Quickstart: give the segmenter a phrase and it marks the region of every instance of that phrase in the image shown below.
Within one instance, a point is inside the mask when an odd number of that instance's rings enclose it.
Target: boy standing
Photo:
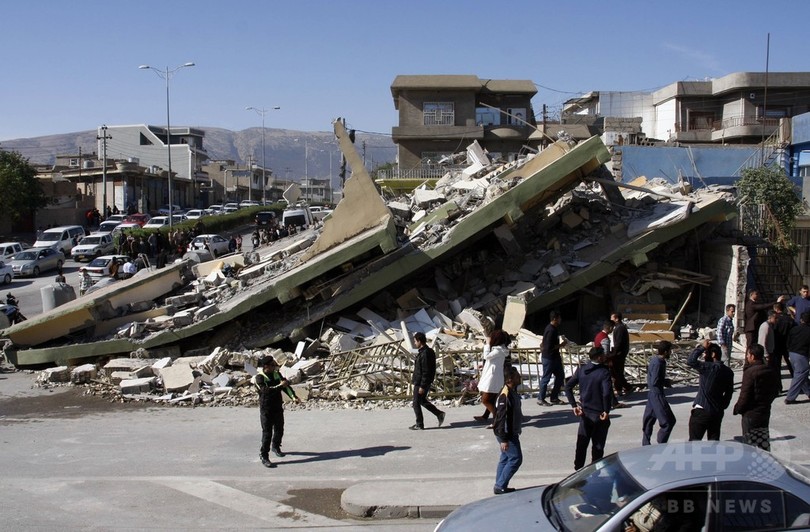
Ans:
[[[281,450],[281,445],[284,429],[284,421],[283,400],[281,394],[282,389],[295,403],[300,401],[286,379],[282,378],[278,370],[279,366],[272,356],[266,356],[259,362],[262,368],[253,379],[255,385],[259,394],[260,416],[262,431],[262,438],[260,450],[261,463],[266,467],[271,468],[276,466],[269,459],[269,453],[271,449],[278,458],[286,455]]]
[[[574,414],[580,418],[575,455],[575,470],[581,469],[585,464],[588,445],[592,443],[592,463],[604,457],[604,451],[608,430],[610,426],[609,414],[613,399],[611,377],[609,369],[604,365],[605,355],[601,347],[594,346],[589,353],[590,363],[578,369],[565,385],[565,393],[569,403],[574,410]],[[577,403],[572,389],[579,384],[581,405]]]
[[[522,463],[522,453],[519,438],[521,431],[522,418],[521,399],[516,390],[521,382],[521,376],[517,368],[509,366],[506,383],[496,401],[496,412],[494,422],[494,433],[500,445],[501,453],[496,472],[496,479],[493,492],[497,495],[516,491],[507,485]]]

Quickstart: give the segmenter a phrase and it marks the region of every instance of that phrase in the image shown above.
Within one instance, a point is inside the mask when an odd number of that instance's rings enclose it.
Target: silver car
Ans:
[[[436,531],[551,530],[584,531],[664,530],[715,531],[805,529],[810,526],[810,470],[781,460],[768,452],[738,442],[705,442],[701,441],[655,445],[621,451],[583,468],[557,484],[522,490],[469,504],[456,509],[436,527]]]
[[[62,267],[65,257],[61,250],[55,250],[52,248],[31,248],[14,255],[10,261],[15,276],[39,276],[41,272],[53,269],[58,269]]]

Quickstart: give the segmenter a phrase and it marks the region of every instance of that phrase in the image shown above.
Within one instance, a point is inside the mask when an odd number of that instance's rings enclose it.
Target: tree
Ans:
[[[737,182],[738,195],[743,203],[752,204],[761,204],[767,206],[774,217],[781,233],[789,241],[785,243],[789,245],[790,233],[795,224],[796,217],[804,213],[804,208],[798,188],[787,176],[781,168],[760,167],[742,170],[742,176]]]
[[[18,152],[0,150],[0,192],[0,213],[12,221],[16,221],[25,215],[47,205],[48,199],[43,191],[40,183],[36,176],[37,172],[33,166]]]

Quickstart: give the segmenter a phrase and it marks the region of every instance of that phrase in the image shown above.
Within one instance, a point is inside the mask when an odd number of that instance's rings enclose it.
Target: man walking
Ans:
[[[751,290],[746,301],[744,309],[744,331],[746,339],[746,347],[757,342],[757,336],[760,325],[767,319],[767,315],[766,311],[771,308],[774,302],[761,303],[759,299],[759,292],[756,290]],[[786,298],[780,295],[776,302],[782,302]]]
[[[767,312],[767,320],[761,324],[758,331],[758,342],[765,350],[765,359],[767,364],[771,365],[775,355],[776,343],[774,329],[777,319],[777,313],[772,309]],[[778,370],[778,364],[776,366]]]
[[[777,373],[765,363],[763,346],[754,343],[746,349],[746,361],[748,365],[743,371],[743,377],[738,400],[733,409],[733,414],[742,416],[741,426],[744,443],[770,451],[769,432],[769,421],[772,401],[779,395],[779,381]]]
[[[574,375],[568,380],[565,386],[565,394],[576,416],[580,418],[576,447],[574,464],[575,470],[581,469],[585,464],[588,445],[591,444],[591,453],[592,463],[604,457],[604,451],[608,430],[610,426],[609,414],[613,398],[610,373],[605,364],[605,353],[601,347],[594,346],[589,353],[590,362],[583,367],[578,368]],[[580,398],[580,405],[576,402],[573,390],[579,384]]]
[[[259,394],[260,416],[262,432],[262,437],[260,451],[261,464],[269,468],[277,467],[269,459],[269,452],[271,448],[275,455],[281,457],[286,455],[280,450],[284,431],[284,419],[283,400],[281,394],[282,390],[296,402],[300,401],[286,379],[282,378],[278,370],[279,366],[272,356],[266,356],[260,360],[261,368],[253,378],[254,383]]]
[[[788,309],[792,312],[796,325],[799,325],[801,316],[805,311],[810,311],[810,287],[807,285],[802,285],[799,294],[791,298],[787,303]]]
[[[687,365],[698,371],[699,375],[699,388],[693,404],[689,420],[689,441],[700,441],[705,434],[708,440],[719,441],[722,421],[725,409],[729,406],[734,390],[734,376],[733,371],[722,363],[722,353],[719,345],[713,344],[708,340],[704,340],[703,344],[696,347],[687,359]],[[705,355],[705,362],[699,359]]]
[[[732,304],[727,304],[725,308],[726,314],[719,319],[717,326],[717,335],[718,343],[721,349],[722,357],[724,360],[729,361],[731,357],[731,353],[733,345],[733,337],[735,328],[734,321],[736,310],[736,305]]]
[[[436,358],[435,351],[427,346],[426,336],[421,332],[416,332],[414,336],[414,343],[418,350],[414,363],[412,382],[414,387],[413,398],[413,408],[416,418],[416,423],[409,428],[413,430],[424,430],[422,406],[437,417],[439,428],[443,424],[445,417],[445,412],[441,411],[427,399],[436,371]]]
[[[792,318],[785,313],[785,303],[775,303],[773,308],[777,315],[776,322],[773,327],[774,337],[774,357],[767,362],[780,374],[780,385],[781,383],[781,367],[783,359],[787,367],[792,378],[793,375],[793,369],[790,361],[788,348],[787,344],[790,331],[796,325]]]
[[[559,311],[550,311],[550,322],[546,327],[543,334],[541,348],[541,357],[543,374],[540,383],[537,404],[544,406],[550,406],[563,403],[559,399],[559,394],[565,378],[563,365],[560,350],[560,337],[558,328],[562,320]],[[547,389],[553,375],[554,383],[551,392],[549,401],[546,400]]]
[[[666,361],[670,357],[672,344],[668,341],[660,341],[657,346],[657,353],[652,356],[648,365],[647,384],[649,390],[647,403],[643,417],[643,431],[642,446],[650,445],[652,433],[657,420],[659,427],[657,435],[657,443],[667,443],[676,421],[674,414],[665,397],[664,386],[671,386],[670,380],[666,377]]]
[[[497,495],[512,492],[516,489],[508,486],[511,479],[517,471],[522,463],[522,452],[519,439],[521,432],[522,416],[521,399],[516,390],[521,382],[521,376],[517,368],[510,366],[506,377],[506,382],[496,401],[496,410],[493,430],[500,447],[501,453],[496,472],[496,478],[493,492]]]
[[[623,317],[620,312],[614,312],[611,316],[611,320],[614,324],[613,333],[613,353],[609,360],[609,365],[615,393],[620,396],[630,393],[633,389],[626,379],[624,370],[630,347],[629,334],[626,324],[622,321]]]
[[[805,394],[810,396],[810,382],[808,378],[810,375],[810,364],[808,363],[810,355],[810,311],[807,311],[800,316],[801,324],[791,329],[788,338],[788,347],[790,359],[793,370],[792,380],[784,403],[789,405],[797,403],[798,394]],[[781,386],[781,377],[779,380]]]

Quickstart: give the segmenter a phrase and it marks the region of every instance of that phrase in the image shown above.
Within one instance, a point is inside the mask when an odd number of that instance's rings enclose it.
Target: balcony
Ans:
[[[711,136],[713,141],[720,141],[738,138],[749,137],[768,137],[776,131],[779,125],[779,118],[767,118],[763,119],[752,116],[738,116],[736,117],[728,117],[713,123],[713,130]]]

